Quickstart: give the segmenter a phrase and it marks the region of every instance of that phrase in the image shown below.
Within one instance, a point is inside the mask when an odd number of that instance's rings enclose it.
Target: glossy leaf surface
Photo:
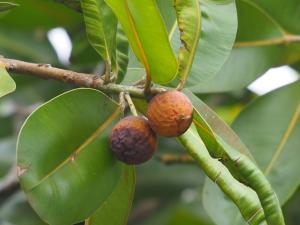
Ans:
[[[181,144],[185,147],[188,152],[195,160],[201,167],[208,177],[215,182],[230,199],[230,200],[234,202],[247,222],[248,220],[250,225],[256,225],[265,217],[261,210],[261,205],[259,200],[256,194],[252,189],[236,180],[222,162],[215,158],[211,157],[199,135],[196,129],[191,126],[188,131],[179,137],[178,138]]]
[[[12,92],[16,89],[16,85],[14,81],[9,75],[4,67],[0,64],[0,97],[4,97],[3,96],[8,94]]]
[[[19,5],[11,2],[0,2],[0,12],[2,12],[10,10],[18,6]]]
[[[237,0],[238,19],[239,25],[235,47],[226,63],[218,74],[211,79],[199,84],[198,92],[218,92],[236,90],[243,88],[260,76],[270,68],[276,66],[287,64],[292,64],[300,60],[299,52],[300,50],[300,29],[299,22],[300,18],[299,3],[297,0],[289,0],[285,1],[277,0],[272,1],[264,0]]]
[[[151,0],[139,1],[141,0],[105,0],[115,13],[119,20],[134,52],[137,57],[144,66],[148,75],[150,76],[155,83],[164,84],[173,80],[177,72],[177,61],[169,42],[167,33],[155,1]]]
[[[122,171],[121,177],[115,189],[107,199],[101,206],[90,218],[86,220],[85,225],[101,225],[103,224],[108,225],[122,225],[127,223],[128,218],[132,203],[134,195],[135,185],[135,168],[132,166],[125,166],[124,164]]]
[[[100,92],[92,89],[76,89],[65,93],[51,100],[34,111],[24,124],[19,135],[17,149],[17,157],[18,173],[21,185],[31,205],[42,219],[48,223],[55,225],[66,224],[73,224],[82,221],[92,214],[107,198],[113,191],[120,177],[121,171],[121,164],[117,162],[110,152],[108,145],[108,135],[113,125],[119,118],[121,113],[118,104]]]
[[[57,27],[63,27],[67,29],[73,29],[77,27],[81,22],[81,18],[80,14],[71,9],[63,6],[53,1],[41,1],[37,4],[36,0],[26,0],[26,2],[22,0],[14,0],[14,4],[19,4],[20,6],[11,11],[4,17],[0,19],[1,23],[1,27],[10,28],[16,28],[20,31],[31,31],[36,29],[40,30],[52,28]],[[23,17],[25,19],[19,19]]]
[[[300,171],[300,158],[299,154],[300,144],[300,82],[295,83],[279,89],[259,98],[247,107],[242,112],[235,121],[232,126],[248,147],[255,158],[259,166],[264,172],[267,177],[272,184],[278,196],[281,203],[284,204],[297,189],[300,183],[300,176],[294,171]]]
[[[3,225],[5,224],[10,225],[14,224],[21,225],[46,225],[35,213],[32,209],[28,203],[26,198],[24,194],[22,191],[18,191],[5,201],[3,205],[1,205],[0,210],[0,223]]]
[[[263,174],[259,169],[250,159],[252,159],[251,155],[236,134],[211,110],[195,96],[187,93],[193,103],[195,111],[193,121],[197,128],[199,134],[213,157],[218,158],[227,166],[231,173],[233,175],[242,182],[246,184],[254,190],[259,198],[267,221],[271,224],[284,224],[283,218],[278,199],[270,184]],[[255,222],[257,214],[251,214],[251,217],[244,217],[246,221],[252,218]]]
[[[201,15],[200,11],[199,0],[175,0],[174,5],[176,12],[177,18],[177,22],[180,32],[181,48],[180,46],[178,60],[179,65],[178,74],[179,78],[183,84],[187,79],[193,64],[194,57],[197,49],[198,43],[200,37],[201,27]]]
[[[202,204],[203,204],[206,211],[210,217],[214,222],[214,224],[219,225],[244,225],[248,224],[243,218],[238,209],[235,205],[222,191],[215,183],[210,180],[211,179],[206,178],[203,188],[202,194],[203,196],[203,200]]]
[[[111,62],[116,50],[116,40],[117,20],[110,8],[106,4],[103,0],[82,0],[81,5],[84,17],[88,39],[91,44],[102,58],[106,61],[111,65]]]
[[[1,54],[5,56],[22,60],[26,60],[36,62],[41,62],[53,64],[57,64],[58,61],[57,56],[48,39],[47,41],[46,31],[40,31],[41,38],[32,32],[20,32],[20,30],[16,28],[7,28],[0,26],[0,50]],[[0,22],[2,25],[2,22],[0,18]]]
[[[122,81],[127,71],[127,68],[129,60],[129,55],[128,57],[129,51],[129,45],[128,40],[124,33],[123,29],[119,26],[118,27],[116,37],[116,59],[114,60],[116,63],[116,68],[114,69],[117,77],[117,81],[118,83]]]
[[[251,158],[252,157],[248,150],[233,130],[211,109],[195,95],[188,90],[184,90],[184,93],[189,97],[192,102],[194,107],[194,111],[195,111],[193,120],[201,137],[204,141],[208,149],[213,156],[219,158],[226,157],[224,154],[224,149],[218,141],[218,139],[221,139],[234,149],[239,152],[246,155]]]
[[[237,15],[235,1],[231,0],[224,0],[220,1],[214,0],[200,0],[201,22],[201,35],[193,63],[186,86],[195,93],[201,93],[203,89],[201,85],[215,76],[219,71],[229,56],[235,40],[237,29]],[[181,45],[180,37],[180,33],[176,23],[176,16],[173,4],[174,0],[158,0],[157,2],[167,28],[172,45],[174,49],[179,49]],[[137,64],[131,65],[131,62],[129,67],[137,67]],[[140,71],[139,76],[140,77],[144,75],[142,71]],[[176,86],[178,82],[175,82],[170,85]]]
[[[237,18],[235,1],[231,0],[200,0],[200,6],[202,19],[201,20],[202,24],[201,35],[197,51],[194,60],[193,66],[186,85],[195,93],[201,92],[203,90],[198,86],[208,80],[209,80],[217,74],[229,56],[231,50],[235,39],[237,28]],[[172,40],[175,44],[175,46],[179,46],[178,36],[174,36]],[[178,33],[174,35],[178,35]]]
[[[247,107],[238,117],[233,124],[233,128],[242,139],[248,147],[259,166],[265,173],[268,171],[267,177],[270,181],[276,192],[282,205],[286,202],[289,197],[296,191],[299,186],[299,176],[294,172],[299,170],[299,159],[297,151],[299,148],[299,124],[299,107],[300,101],[299,96],[299,82],[287,86],[259,98]],[[224,195],[221,191],[215,188],[213,183],[207,181],[204,188],[204,203],[208,212],[218,225],[239,225],[243,223],[238,211],[234,206]],[[219,208],[217,217],[215,212],[216,208]]]

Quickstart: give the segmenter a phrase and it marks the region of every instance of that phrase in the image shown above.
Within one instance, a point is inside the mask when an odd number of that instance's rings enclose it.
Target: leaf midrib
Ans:
[[[132,173],[133,178],[132,182],[133,186],[129,195],[130,195],[130,205],[127,207],[131,208],[131,207],[133,200],[135,189],[136,178],[135,175],[135,168],[133,167],[134,168],[129,168],[129,173]],[[119,184],[122,183],[122,179],[125,179],[122,177],[123,175],[122,173],[122,175],[119,180],[116,186],[116,187],[111,193],[104,201],[100,207],[94,212],[96,213],[100,210],[102,210],[105,205],[106,204],[107,204],[111,197],[112,196],[116,193],[117,189]],[[95,215],[93,215],[91,216],[85,220],[85,224],[83,225],[92,225],[92,223],[91,218]],[[126,214],[126,218],[124,218],[123,223],[122,225],[126,225],[126,224],[128,220],[129,214],[129,209]],[[128,168],[123,167],[123,174]]]
[[[104,16],[102,12],[100,11],[100,7],[98,3],[98,1],[94,0],[96,5],[97,5],[97,10],[99,13],[99,15],[101,18],[102,23],[100,23],[101,29],[103,33],[104,34],[102,34],[104,38],[103,37],[104,41],[105,48],[106,58],[107,56],[106,60],[110,66],[111,62],[111,58],[113,56],[111,56],[108,48],[109,48],[107,40],[107,38],[104,27],[105,26],[103,19],[104,21]]]
[[[251,1],[247,0],[240,0],[256,9],[277,27],[279,27],[278,28],[282,34],[283,35],[279,38],[273,38],[265,39],[250,41],[240,41],[236,42],[234,47],[257,46],[272,45],[276,45],[283,44],[285,40],[288,36],[294,36],[298,37],[298,35],[290,33],[277,21],[265,10],[257,4]]]
[[[133,31],[133,37],[134,37],[136,41],[137,47],[139,50],[141,55],[141,59],[143,62],[146,72],[147,76],[150,76],[150,68],[149,63],[148,61],[145,53],[140,39],[137,31],[135,27],[134,20],[133,22],[132,16],[130,12],[129,7],[128,0],[124,0],[125,2],[126,9],[125,9],[127,17],[128,17],[129,25],[130,26],[132,31]]]
[[[98,21],[97,24],[98,28],[100,28],[100,31],[103,38],[104,45],[104,49],[105,55],[103,55],[104,59],[110,64],[111,64],[111,58],[110,54],[108,50],[107,38],[104,29],[103,19],[103,14],[100,10],[100,7],[97,1],[95,0],[85,0],[81,1],[81,6],[82,4],[86,4],[89,6],[96,6],[94,10],[97,12],[97,19],[101,18],[99,19],[102,21]],[[101,49],[101,44],[97,43],[93,43],[95,42],[91,39],[89,34],[88,34],[87,35],[88,39],[92,46],[95,46],[95,50],[102,56],[102,52],[98,50],[98,45]],[[83,10],[83,15],[85,19],[87,16],[84,11],[86,10]],[[93,19],[95,19],[94,17]],[[87,32],[88,33],[88,30]]]
[[[33,186],[26,190],[26,192],[30,192],[31,191],[37,187],[62,168],[65,165],[70,162],[72,162],[76,160],[76,158],[80,152],[96,138],[104,129],[108,127],[113,120],[119,115],[121,111],[120,107],[118,107],[114,112],[114,113],[109,116],[105,121],[105,122],[100,125],[81,145],[76,149],[72,152],[72,154],[68,156],[68,157],[52,170],[42,178]]]
[[[273,168],[277,160],[283,151],[284,149],[285,144],[287,143],[288,139],[294,128],[299,118],[300,112],[300,104],[298,104],[294,113],[293,114],[291,119],[277,147],[269,163],[264,172],[266,176],[269,175]]]
[[[200,9],[198,10],[197,11],[197,16],[198,20],[197,21],[197,25],[196,27],[198,28],[195,35],[196,37],[195,41],[193,42],[191,50],[189,59],[188,60],[188,67],[187,65],[183,72],[181,77],[180,73],[179,76],[180,76],[182,81],[186,81],[187,78],[193,63],[194,58],[196,50],[197,50],[198,43],[200,38],[201,28],[201,13]],[[197,3],[197,7],[200,8],[200,5],[198,0]]]

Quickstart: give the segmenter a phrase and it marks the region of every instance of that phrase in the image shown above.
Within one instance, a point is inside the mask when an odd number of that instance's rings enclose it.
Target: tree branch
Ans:
[[[0,58],[0,65],[4,65],[7,71],[12,72],[17,72],[22,74],[26,74],[38,77],[45,79],[52,79],[74,84],[81,87],[85,87],[97,89],[107,93],[115,93],[126,92],[135,97],[144,97],[144,89],[133,86],[129,86],[116,84],[113,83],[105,84],[103,79],[100,76],[96,75],[75,72],[73,71],[56,68],[48,64],[39,64],[31,63],[13,59]],[[162,88],[151,88],[152,95],[166,90]]]
[[[2,202],[12,194],[19,188],[19,182],[18,182],[16,166],[14,164],[10,170],[3,180],[0,183],[0,202]]]
[[[161,154],[157,156],[157,159],[162,162],[168,165],[180,163],[187,163],[185,164],[191,163],[195,163],[195,161],[190,155],[186,154],[182,154],[178,155],[174,154],[170,154],[164,153],[166,154]]]

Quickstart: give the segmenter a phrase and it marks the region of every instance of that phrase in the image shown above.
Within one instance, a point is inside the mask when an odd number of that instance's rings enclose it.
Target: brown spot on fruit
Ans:
[[[192,122],[193,107],[188,97],[184,94],[176,90],[172,90],[161,93],[155,96],[151,101],[148,107],[147,113],[147,117],[149,120],[150,125],[155,132],[163,136],[170,137],[175,137],[180,135],[184,133],[190,126]]]
[[[110,136],[110,146],[116,157],[121,161],[127,164],[140,164],[149,160],[152,156],[155,151],[157,142],[156,135],[150,126],[147,119],[143,117],[137,116],[130,116],[123,119],[116,124],[112,130]]]

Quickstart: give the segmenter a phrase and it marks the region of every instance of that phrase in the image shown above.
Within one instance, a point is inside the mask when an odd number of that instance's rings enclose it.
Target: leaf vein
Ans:
[[[292,118],[287,128],[284,133],[282,138],[279,143],[278,147],[277,147],[275,152],[272,158],[265,171],[265,175],[268,175],[271,171],[276,161],[282,152],[287,141],[290,135],[298,120],[300,112],[300,104],[298,104],[298,107],[297,107],[295,112],[292,117]]]
[[[30,192],[54,174],[65,165],[70,162],[74,161],[76,156],[88,145],[114,120],[120,113],[120,107],[118,107],[114,112],[114,113],[109,116],[104,123],[101,124],[85,141],[76,149],[73,152],[70,156],[63,161],[46,175],[42,178],[32,187],[28,190],[25,192]]]

